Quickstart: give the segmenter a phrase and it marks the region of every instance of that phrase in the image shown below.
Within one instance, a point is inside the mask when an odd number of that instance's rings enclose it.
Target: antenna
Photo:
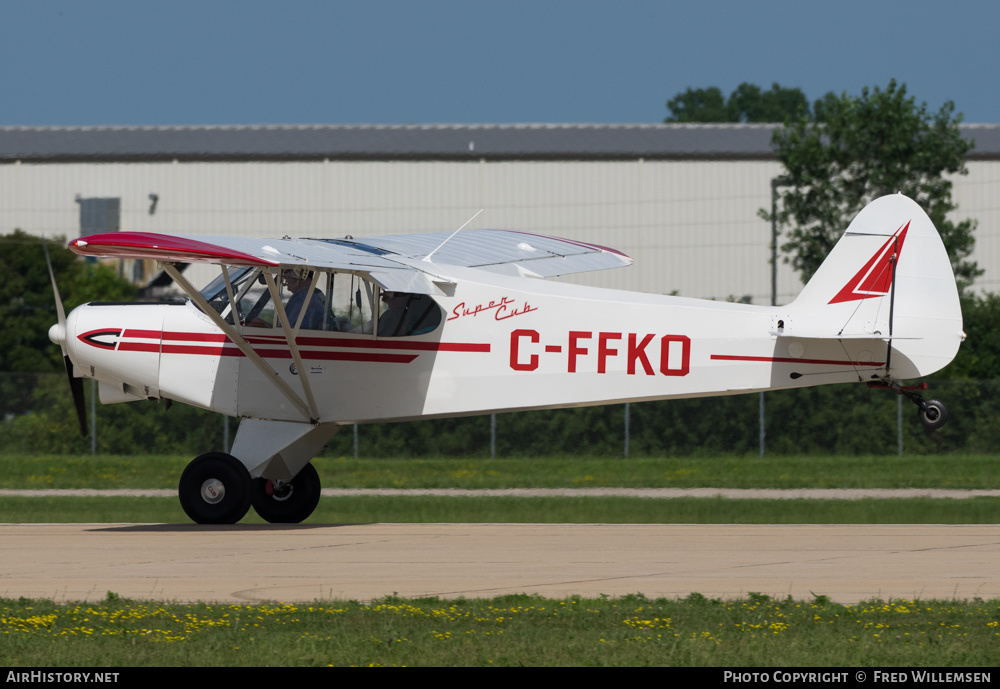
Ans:
[[[435,253],[442,247],[456,234],[463,229],[475,219],[478,215],[482,213],[484,209],[482,208],[471,217],[461,226],[450,235],[425,257],[421,260],[428,262],[432,262],[430,260],[434,253]]]

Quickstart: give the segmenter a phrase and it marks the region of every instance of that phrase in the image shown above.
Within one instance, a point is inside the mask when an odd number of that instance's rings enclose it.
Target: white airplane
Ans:
[[[190,299],[184,304],[83,304],[51,328],[49,337],[62,347],[71,378],[96,378],[102,404],[164,398],[242,418],[231,454],[212,452],[193,459],[180,478],[179,497],[185,512],[197,523],[236,523],[252,507],[268,522],[298,522],[310,516],[320,497],[320,481],[310,461],[344,425],[742,393],[834,383],[863,382],[904,393],[918,405],[921,421],[933,428],[945,422],[946,408],[897,382],[929,375],[951,362],[964,336],[958,294],[949,258],[933,223],[916,203],[900,194],[874,200],[859,214],[796,300],[785,306],[759,306],[600,289],[532,279],[628,265],[632,259],[617,251],[591,244],[512,231],[488,230],[354,239],[255,239],[118,232],[77,239],[69,247],[84,256],[156,259]],[[176,268],[178,261],[218,264],[221,274],[202,290],[195,289]]]

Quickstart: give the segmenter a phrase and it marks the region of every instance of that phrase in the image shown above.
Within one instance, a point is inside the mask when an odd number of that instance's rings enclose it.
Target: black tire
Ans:
[[[927,408],[926,412],[922,407],[918,411],[918,417],[921,423],[927,428],[934,431],[944,425],[947,419],[947,409],[945,405],[937,400],[929,400],[925,402]]]
[[[195,458],[185,469],[180,479],[178,491],[181,505],[186,514],[195,522],[201,524],[233,524],[241,520],[249,509],[251,501],[251,478],[245,466],[233,456],[223,453],[207,453]]]
[[[251,501],[254,509],[261,518],[270,523],[300,523],[310,516],[318,505],[321,493],[320,479],[316,470],[311,463],[306,465],[291,481],[282,485],[275,491],[274,482],[269,479],[259,478],[253,480]]]

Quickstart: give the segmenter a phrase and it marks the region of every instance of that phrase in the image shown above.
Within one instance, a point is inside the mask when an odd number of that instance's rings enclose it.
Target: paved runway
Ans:
[[[875,598],[937,599],[1000,598],[1000,525],[598,525],[488,524],[252,525],[209,527],[192,525],[0,524],[0,597],[45,597],[60,601],[100,600],[110,591],[129,598],[174,601],[258,602],[263,601],[304,602],[333,598],[368,600],[384,596],[490,597],[506,593],[531,593],[548,597],[618,595],[640,592],[649,597],[682,597],[694,591],[709,597],[738,597],[754,592],[805,599],[819,593],[844,604]]]

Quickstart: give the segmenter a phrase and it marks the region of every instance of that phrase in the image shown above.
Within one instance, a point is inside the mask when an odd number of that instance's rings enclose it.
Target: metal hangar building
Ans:
[[[771,226],[758,213],[771,207],[771,180],[783,171],[770,143],[776,124],[537,125],[502,125],[115,127],[0,127],[0,234],[19,228],[34,235],[76,237],[97,232],[120,230],[197,235],[339,237],[455,230],[483,208],[469,228],[504,228],[577,239],[618,248],[636,259],[632,268],[573,276],[567,280],[604,287],[766,304],[771,302]],[[962,125],[963,135],[976,141],[967,159],[968,175],[954,178],[955,217],[977,220],[975,261],[986,271],[975,286],[993,292],[1000,288],[1000,124]],[[790,302],[802,287],[797,275],[782,262],[777,270],[777,302]],[[195,266],[188,276],[197,284],[211,278],[210,267]]]

